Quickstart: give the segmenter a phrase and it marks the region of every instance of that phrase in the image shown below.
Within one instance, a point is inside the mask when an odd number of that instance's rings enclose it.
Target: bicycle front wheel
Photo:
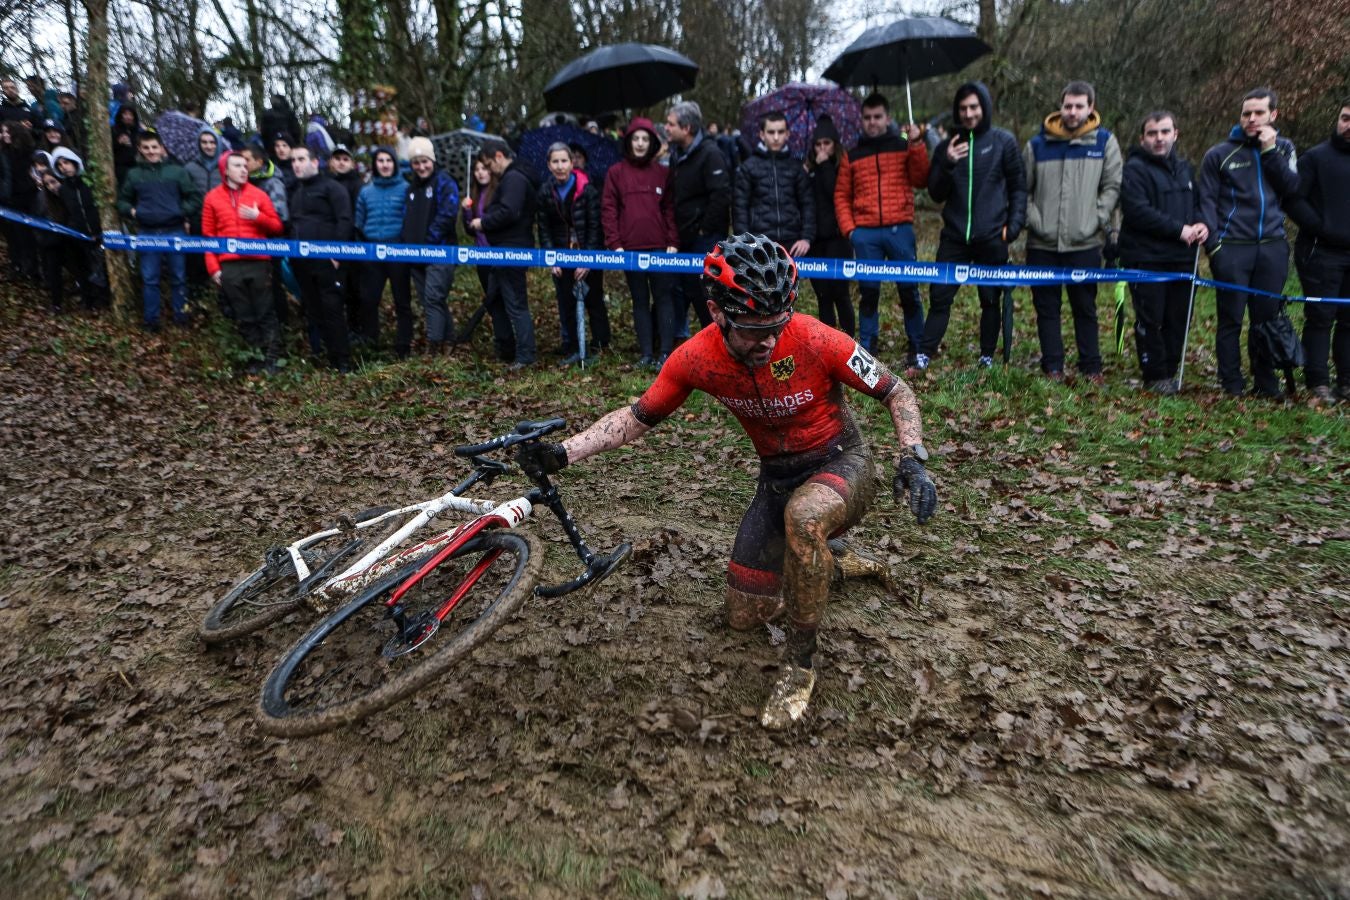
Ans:
[[[465,658],[516,613],[532,593],[542,565],[542,552],[534,535],[491,530],[473,537],[408,590],[392,608],[387,603],[418,568],[412,565],[382,581],[314,627],[286,655],[266,680],[258,710],[263,731],[283,737],[309,736],[356,722],[403,700]],[[457,595],[460,599],[442,619],[437,614]]]
[[[238,582],[208,611],[199,629],[199,635],[206,644],[218,644],[255,632],[285,617],[302,605],[303,597],[293,560],[283,548],[275,548],[261,567]],[[354,532],[347,531],[318,541],[300,551],[314,579],[325,579],[338,571],[341,563],[358,559],[357,553],[373,545],[372,539],[383,536],[364,531]],[[351,518],[356,522],[363,522],[388,512],[393,507],[377,507],[361,511]]]

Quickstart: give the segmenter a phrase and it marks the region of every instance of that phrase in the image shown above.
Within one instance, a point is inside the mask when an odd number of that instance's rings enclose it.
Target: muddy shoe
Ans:
[[[815,676],[814,669],[805,669],[787,662],[783,667],[783,673],[775,684],[761,714],[761,723],[766,729],[783,730],[802,718],[814,689]]]
[[[839,586],[844,580],[868,577],[877,579],[890,589],[892,586],[889,568],[876,556],[868,552],[859,550],[841,539],[834,539],[826,542],[834,558],[834,563],[831,581],[833,586]]]

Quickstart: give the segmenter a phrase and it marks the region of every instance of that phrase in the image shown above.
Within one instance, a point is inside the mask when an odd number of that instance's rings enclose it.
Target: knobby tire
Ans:
[[[302,737],[318,734],[360,721],[406,698],[466,658],[491,635],[510,620],[532,594],[540,574],[544,556],[536,538],[528,532],[488,531],[474,537],[428,575],[424,586],[441,574],[449,592],[487,551],[502,550],[478,584],[484,589],[477,598],[472,591],[425,643],[395,663],[380,654],[397,630],[383,605],[418,568],[415,564],[381,581],[311,629],[283,658],[270,674],[264,686],[258,709],[261,730],[280,737]],[[328,681],[338,681],[347,670],[360,682],[349,699],[317,703],[313,709],[295,709],[290,692],[301,693],[310,682],[316,695]],[[388,679],[365,691],[365,676],[385,672]],[[332,638],[335,646],[327,648],[333,660],[309,660]],[[427,587],[427,594],[433,595],[438,587]]]
[[[285,617],[300,607],[303,602],[293,562],[289,558],[270,572],[266,563],[237,583],[208,611],[199,628],[199,635],[206,644],[224,643],[253,633]],[[378,542],[371,538],[384,536],[382,528],[369,533],[354,532],[336,535],[302,551],[312,571],[319,569],[337,555],[343,552],[349,560],[355,561],[359,554]],[[390,511],[394,507],[377,507],[361,511],[351,518],[355,522],[362,522]]]

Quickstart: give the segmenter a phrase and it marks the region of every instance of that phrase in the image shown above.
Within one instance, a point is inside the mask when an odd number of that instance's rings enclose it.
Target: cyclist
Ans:
[[[850,573],[868,568],[858,556],[832,539],[860,521],[875,491],[872,457],[844,397],[844,384],[887,405],[902,449],[892,486],[897,503],[907,492],[910,508],[921,525],[936,511],[936,490],[922,463],[927,459],[917,401],[910,388],[848,336],[806,315],[794,315],[798,278],[794,262],[782,247],[761,235],[741,234],[719,242],[706,256],[702,280],[713,323],[674,351],[653,383],[635,404],[614,410],[565,442],[525,445],[518,457],[523,469],[549,472],[636,440],[679,408],[694,389],[704,390],[728,408],[744,427],[762,461],[757,490],[736,537],[727,573],[726,618],[731,628],[745,631],[786,615],[788,636],[783,670],[764,707],[760,722],[767,728],[783,728],[802,717],[814,686],[813,653],[831,579],[837,568]]]

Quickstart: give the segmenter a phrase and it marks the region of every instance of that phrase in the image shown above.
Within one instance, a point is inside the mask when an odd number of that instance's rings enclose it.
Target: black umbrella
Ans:
[[[913,119],[909,82],[956,72],[992,50],[967,28],[942,17],[906,18],[885,26],[867,30],[853,42],[824,72],[824,77],[846,86],[905,85],[910,123]]]
[[[636,43],[626,43],[597,49],[568,64],[553,76],[543,91],[549,109],[587,114],[596,114],[612,110],[644,107],[694,87],[699,66],[681,54],[662,46]]]

